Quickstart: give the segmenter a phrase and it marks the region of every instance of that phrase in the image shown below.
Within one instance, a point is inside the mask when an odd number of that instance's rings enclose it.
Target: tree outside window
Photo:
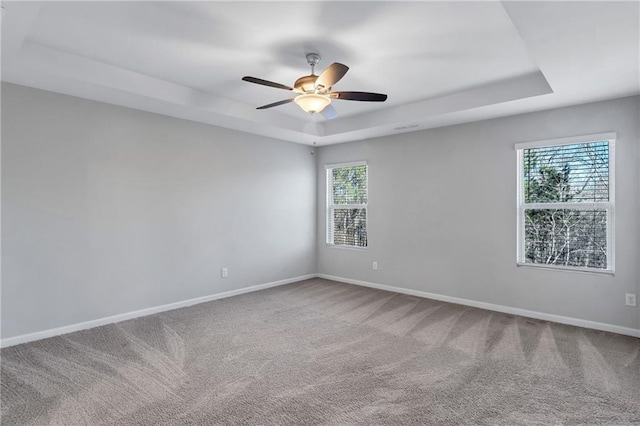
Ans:
[[[328,191],[327,202],[327,245],[363,248],[367,247],[367,205],[368,199],[367,174],[368,170],[366,163],[349,163],[351,164],[327,166],[327,187]]]
[[[604,140],[591,142],[544,146],[518,149],[519,187],[519,248],[518,263],[586,269],[613,270],[612,249],[613,204],[610,175],[611,155],[614,140]]]

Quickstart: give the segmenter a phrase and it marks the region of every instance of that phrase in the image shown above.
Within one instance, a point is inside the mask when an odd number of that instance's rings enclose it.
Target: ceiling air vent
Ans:
[[[419,124],[414,123],[412,124],[405,125],[403,126],[395,127],[394,130],[398,131],[411,129],[419,127]]]

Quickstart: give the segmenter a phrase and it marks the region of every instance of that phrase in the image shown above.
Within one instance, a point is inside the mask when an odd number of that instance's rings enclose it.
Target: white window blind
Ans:
[[[361,248],[367,247],[367,235],[368,169],[365,162],[330,165],[326,166],[327,180],[327,245]]]
[[[584,136],[588,142],[569,141],[530,144],[533,146],[516,146],[518,155],[518,263],[522,264],[592,271],[613,271],[614,265],[613,241],[614,207],[614,176],[613,169],[614,137],[607,133],[609,139],[597,140]]]

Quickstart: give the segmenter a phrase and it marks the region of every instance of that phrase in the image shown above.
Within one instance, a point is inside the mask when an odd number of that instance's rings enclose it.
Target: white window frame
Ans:
[[[330,164],[325,164],[326,180],[326,246],[331,247],[344,249],[361,250],[366,250],[368,247],[368,234],[369,214],[367,205],[369,198],[369,169],[366,161],[351,162]],[[338,168],[352,167],[367,166],[366,185],[367,183],[367,203],[363,204],[334,204],[333,199],[333,175],[332,170]],[[338,245],[334,244],[333,213],[334,209],[342,209],[346,210],[359,209],[363,209],[366,211],[367,225],[367,247],[363,247],[347,245]]]
[[[517,265],[522,266],[538,268],[613,275],[615,270],[615,142],[618,135],[614,132],[603,133],[520,143],[514,145],[517,153]],[[524,178],[523,153],[524,149],[566,145],[584,143],[599,142],[608,140],[609,146],[609,202],[541,203],[525,203],[524,190]],[[557,265],[538,264],[525,262],[524,238],[525,214],[525,209],[571,209],[590,210],[597,209],[606,210],[607,214],[607,268],[603,269]]]

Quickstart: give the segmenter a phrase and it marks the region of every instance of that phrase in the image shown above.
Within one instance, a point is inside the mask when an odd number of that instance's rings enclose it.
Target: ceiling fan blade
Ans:
[[[343,91],[337,92],[330,92],[329,95],[331,98],[345,100],[361,101],[380,102],[384,102],[387,98],[386,94],[373,93],[367,92]]]
[[[270,108],[277,106],[289,103],[293,101],[295,99],[293,98],[289,99],[288,99],[265,105],[255,108],[260,110]]]
[[[345,65],[337,62],[332,64],[323,71],[318,77],[316,81],[316,86],[322,86],[327,89],[329,88],[339,81],[346,73],[350,69]]]
[[[328,120],[336,118],[338,114],[334,107],[331,104],[327,106],[320,112],[323,117]]]
[[[287,90],[294,90],[291,87],[281,84],[249,76],[246,76],[241,79],[244,81],[271,87]]]

